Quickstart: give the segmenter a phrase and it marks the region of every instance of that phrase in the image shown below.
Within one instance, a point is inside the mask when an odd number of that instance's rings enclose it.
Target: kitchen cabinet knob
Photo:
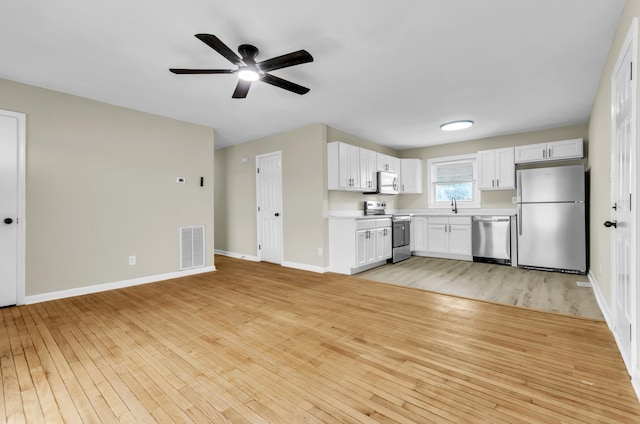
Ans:
[[[617,228],[617,221],[615,220],[613,221],[606,221],[604,222],[604,226],[608,228],[612,227]]]
[[[281,216],[280,215],[277,211],[274,215],[277,217]]]
[[[13,219],[11,218],[5,218],[3,222],[6,224],[11,224],[13,223]]]

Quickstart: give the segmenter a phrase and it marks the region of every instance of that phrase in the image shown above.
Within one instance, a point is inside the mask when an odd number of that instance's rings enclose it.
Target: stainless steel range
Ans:
[[[392,258],[389,260],[394,263],[410,258],[411,254],[410,245],[410,233],[411,215],[407,214],[392,214]],[[386,203],[378,201],[364,201],[364,216],[377,215],[386,215],[385,211]]]

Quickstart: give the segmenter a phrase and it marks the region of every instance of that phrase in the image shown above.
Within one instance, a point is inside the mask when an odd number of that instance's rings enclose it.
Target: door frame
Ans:
[[[26,114],[24,113],[0,109],[0,115],[16,118],[18,123],[18,157],[17,165],[18,169],[17,200],[17,221],[18,229],[17,252],[17,305],[24,304],[26,287],[25,283],[26,253]]]
[[[280,159],[280,163],[282,164],[282,151],[275,151],[273,152],[257,155],[255,160],[256,174],[256,220],[257,224],[256,229],[256,245],[258,261],[262,261],[262,251],[260,248],[261,241],[260,236],[262,228],[261,220],[258,212],[257,205],[261,203],[259,198],[260,194],[259,186],[260,182],[260,176],[258,172],[259,164],[260,159],[271,156],[277,155]],[[279,264],[282,265],[284,256],[283,229],[283,215],[281,212],[280,229],[280,253]],[[280,171],[281,175],[280,182],[280,211],[282,211],[283,192],[282,191],[282,166],[280,166]]]
[[[625,352],[615,327],[617,320],[617,310],[615,306],[617,295],[616,273],[617,265],[617,256],[615,250],[615,231],[611,231],[610,240],[611,245],[610,268],[611,294],[611,326],[628,373],[633,376],[634,364],[637,364],[637,342],[638,326],[637,293],[636,285],[637,281],[637,268],[635,264],[637,256],[637,220],[638,208],[636,179],[637,151],[636,147],[637,137],[637,80],[638,74],[637,70],[638,34],[638,18],[633,18],[617,59],[611,75],[611,137],[612,143],[616,138],[617,131],[614,106],[616,85],[616,77],[622,65],[626,51],[630,49],[632,63],[636,65],[632,72],[633,81],[632,85],[631,114],[633,118],[631,122],[630,138],[631,182],[630,190],[632,195],[631,210],[637,212],[630,214],[633,222],[633,229],[631,233],[631,255],[633,259],[631,266],[631,276],[632,280],[630,297],[631,321],[632,327],[631,331],[630,352]],[[612,202],[611,197],[615,190],[612,176],[616,165],[613,147],[611,145],[610,194],[610,206]]]

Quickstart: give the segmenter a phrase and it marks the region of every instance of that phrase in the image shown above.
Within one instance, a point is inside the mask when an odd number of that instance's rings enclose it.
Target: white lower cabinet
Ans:
[[[422,256],[429,256],[467,260],[472,260],[471,251],[471,218],[467,216],[430,216],[426,217],[414,216],[414,240],[413,250],[415,254]]]
[[[469,225],[464,225],[450,224],[449,227],[448,253],[459,255],[467,255],[471,256],[472,252],[471,227],[470,222]]]
[[[414,216],[412,220],[411,239],[411,251],[427,251],[427,218],[424,216]]]
[[[330,268],[332,272],[350,275],[384,264],[392,255],[391,218],[363,219],[331,218],[329,222]]]
[[[427,218],[427,251],[439,253],[448,253],[448,235],[447,231],[448,223],[448,218],[436,218]]]
[[[392,248],[391,227],[386,228],[377,228],[375,231],[375,242],[376,250],[375,259],[376,261],[388,259],[392,257]]]

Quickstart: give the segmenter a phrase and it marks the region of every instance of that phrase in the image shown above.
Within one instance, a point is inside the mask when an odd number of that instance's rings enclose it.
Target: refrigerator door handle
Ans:
[[[518,203],[517,208],[517,219],[518,233],[521,237],[523,233],[522,212],[522,204],[520,203]]]

